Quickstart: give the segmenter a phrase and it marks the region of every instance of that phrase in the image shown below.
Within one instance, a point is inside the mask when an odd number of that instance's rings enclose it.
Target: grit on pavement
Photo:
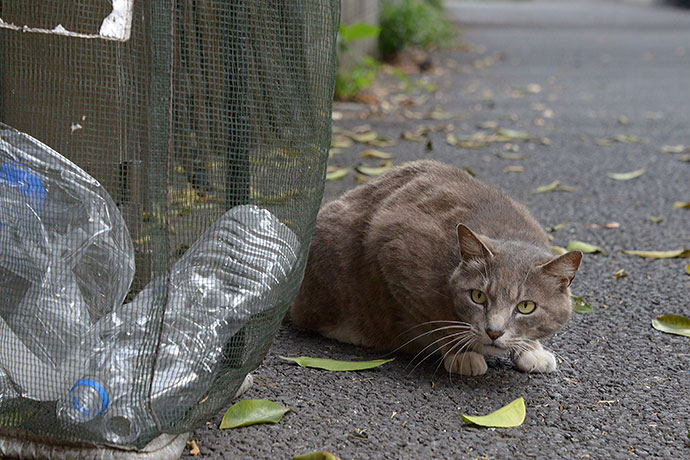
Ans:
[[[276,400],[292,410],[279,423],[222,431],[218,427],[222,414],[192,434],[203,459],[282,459],[317,450],[328,450],[343,459],[634,459],[639,458],[690,459],[690,339],[653,330],[650,320],[661,314],[690,315],[690,276],[685,270],[688,259],[651,260],[620,253],[623,249],[664,250],[690,248],[690,209],[674,208],[674,202],[690,202],[690,83],[690,12],[645,2],[446,1],[447,13],[460,25],[462,46],[431,53],[432,69],[411,77],[411,89],[378,93],[378,114],[358,104],[335,104],[335,127],[374,133],[396,140],[396,145],[384,148],[357,143],[332,157],[331,165],[345,167],[357,166],[360,151],[373,148],[391,153],[395,164],[421,158],[432,158],[470,169],[481,179],[505,189],[528,207],[544,226],[555,227],[553,245],[564,246],[572,239],[600,246],[605,254],[587,255],[573,283],[573,294],[585,298],[595,312],[574,315],[569,325],[544,344],[558,354],[559,372],[537,376],[518,372],[506,359],[490,358],[488,373],[478,377],[448,376],[431,357],[418,366],[407,355],[372,371],[337,373],[297,367],[278,356],[309,356],[338,359],[376,359],[378,354],[282,326],[246,398]],[[522,396],[528,409],[524,425],[509,429],[483,429],[463,424],[460,414],[487,414]],[[352,170],[343,180],[327,182],[326,201],[356,184]],[[525,131],[534,137],[487,143],[495,129]],[[557,180],[576,191],[532,194],[531,190]],[[606,174],[645,169],[638,178],[619,181]],[[406,129],[419,141],[399,139]],[[390,76],[390,87],[400,87],[401,82]],[[622,268],[627,276],[612,276]]]

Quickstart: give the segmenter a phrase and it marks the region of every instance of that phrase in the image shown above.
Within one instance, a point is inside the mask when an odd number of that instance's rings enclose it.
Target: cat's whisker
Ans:
[[[473,334],[467,331],[463,331],[458,333],[445,336],[435,341],[430,344],[423,350],[414,357],[410,364],[425,350],[434,345],[445,340],[449,340],[449,344],[456,344],[465,340]],[[439,346],[427,354],[423,359],[418,362],[410,372],[411,373],[420,365],[427,359],[432,356],[437,352],[441,351],[441,347]],[[441,363],[446,354],[441,353]],[[453,349],[455,345],[451,346],[451,350]]]
[[[436,374],[448,355],[453,352],[455,348],[459,345],[460,346],[453,356],[453,362],[457,358],[458,354],[462,353],[466,350],[473,344],[477,342],[476,335],[472,334],[469,338],[469,340],[464,341],[464,343],[460,340],[456,340],[452,347],[445,353],[444,353],[440,362],[431,378]],[[452,372],[449,371],[449,380],[452,385]],[[463,353],[463,361],[465,357]],[[462,361],[461,366],[462,368]]]
[[[462,331],[457,333],[448,335],[436,340],[429,344],[414,356],[410,362],[407,367],[413,363],[424,352],[438,343],[450,339],[450,343],[462,340],[466,337],[473,333],[469,331]],[[436,347],[417,363],[409,373],[410,374],[420,365],[427,359],[441,349],[440,347]]]
[[[414,337],[385,355],[383,356],[390,356],[398,351],[399,351],[415,341],[420,339],[428,335],[445,330],[455,329],[464,330],[471,330],[471,325],[464,323],[449,321],[431,321],[423,324],[426,325],[432,324],[437,322],[444,323],[453,323],[453,325],[436,328],[425,332],[418,335]],[[408,331],[414,329],[414,327],[408,330]]]

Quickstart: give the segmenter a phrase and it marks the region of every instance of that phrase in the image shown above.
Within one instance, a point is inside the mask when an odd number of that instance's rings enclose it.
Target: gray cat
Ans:
[[[332,339],[385,351],[404,350],[422,355],[439,352],[447,372],[478,376],[488,369],[483,355],[509,355],[516,367],[524,372],[548,372],[556,369],[556,359],[537,341],[558,331],[568,320],[572,312],[569,287],[583,256],[578,250],[554,258],[545,232],[524,207],[513,200],[505,193],[475,179],[460,169],[432,161],[418,161],[398,167],[326,204],[319,212],[303,284],[290,311],[290,320],[298,327],[313,330]]]

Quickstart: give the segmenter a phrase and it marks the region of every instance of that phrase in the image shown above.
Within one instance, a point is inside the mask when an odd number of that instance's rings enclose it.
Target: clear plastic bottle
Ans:
[[[58,405],[58,415],[64,419],[78,421],[88,430],[100,433],[107,442],[118,444],[130,444],[141,435],[172,426],[186,411],[195,407],[217,374],[226,346],[251,317],[275,306],[286,294],[287,280],[296,266],[300,244],[295,234],[268,211],[251,205],[234,207],[216,221],[173,266],[169,278],[154,279],[130,304],[123,305],[101,319],[93,330],[92,341],[95,345],[84,372],[86,380],[85,401],[73,400],[69,394]],[[138,364],[148,359],[155,364],[155,369],[145,368],[144,375]],[[150,340],[152,330],[160,333],[160,342],[153,347]],[[99,389],[107,389],[107,408],[102,404],[104,397]],[[164,308],[161,324],[152,322]],[[144,354],[155,349],[157,353],[154,359]],[[87,418],[80,408],[90,404]],[[99,394],[94,403],[93,394]]]
[[[83,336],[99,318],[121,305],[132,281],[134,272],[134,254],[131,240],[123,219],[112,199],[97,181],[54,150],[29,136],[0,123],[0,293],[0,337],[16,351],[0,354],[0,366],[6,369],[24,397],[37,400],[54,401],[64,392],[64,386],[75,381],[72,372],[80,369],[89,349],[80,347]]]

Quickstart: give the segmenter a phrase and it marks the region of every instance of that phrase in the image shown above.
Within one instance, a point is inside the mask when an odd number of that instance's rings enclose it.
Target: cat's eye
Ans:
[[[532,301],[522,301],[518,303],[516,307],[518,312],[526,315],[531,313],[535,310],[536,306],[536,304]]]
[[[486,303],[487,299],[486,294],[483,292],[479,290],[476,289],[471,291],[471,295],[472,301],[478,304],[482,304]]]

